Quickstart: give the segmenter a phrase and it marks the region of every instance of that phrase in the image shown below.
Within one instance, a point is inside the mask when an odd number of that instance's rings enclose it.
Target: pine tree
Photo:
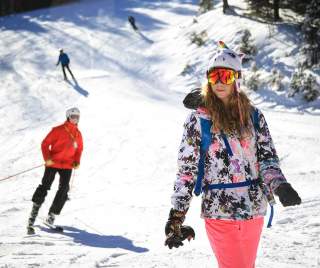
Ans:
[[[241,52],[245,54],[245,56],[243,59],[243,63],[245,63],[253,59],[253,56],[255,56],[257,52],[257,49],[252,40],[251,37],[252,36],[249,30],[247,29],[246,28],[243,32],[241,39],[240,50]]]
[[[189,63],[187,63],[181,73],[182,76],[185,76],[191,73],[193,68]]]
[[[257,67],[255,63],[254,62],[251,69],[252,73],[249,77],[247,81],[244,81],[244,83],[248,89],[255,91],[257,91],[258,90],[261,83],[260,80],[260,76],[257,71],[258,71]]]
[[[307,67],[312,67],[320,62],[320,0],[312,0],[310,4],[307,7],[305,17],[303,22],[302,29],[303,34],[306,44],[303,48],[303,51],[306,55],[306,60],[304,64]]]
[[[309,74],[303,86],[303,95],[305,100],[309,102],[312,101],[316,100],[320,94],[320,90],[319,86],[316,81],[316,79],[313,75]]]
[[[270,5],[268,0],[248,0],[249,8],[249,9],[253,15],[257,16],[264,17],[269,13],[270,13],[269,9]]]
[[[203,46],[207,40],[208,36],[206,30],[203,30],[203,31],[197,34],[196,32],[192,32],[190,37],[191,43],[193,43],[200,47],[201,46]]]
[[[52,6],[64,4],[69,2],[76,1],[74,0],[40,0],[42,1],[36,0],[27,0],[29,1],[23,0],[0,0],[0,16],[5,15],[7,15],[13,13],[23,12],[32,10],[40,8],[50,7]]]
[[[304,73],[298,70],[293,73],[291,78],[289,91],[288,93],[288,97],[292,97],[297,93],[301,91],[302,91],[303,85],[305,78]]]
[[[200,0],[199,5],[200,6],[199,13],[202,14],[213,9],[213,1],[211,0]]]
[[[284,89],[283,79],[284,77],[282,73],[278,70],[277,69],[273,69],[272,71],[271,80],[271,84],[273,88],[277,91],[283,91]]]
[[[309,5],[312,0],[302,0],[304,1],[298,0],[282,0],[281,3],[281,8],[289,9],[302,15],[304,15],[306,11],[306,7]]]

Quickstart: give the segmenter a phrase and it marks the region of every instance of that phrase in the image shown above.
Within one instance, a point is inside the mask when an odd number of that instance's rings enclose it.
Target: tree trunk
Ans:
[[[273,0],[274,17],[274,21],[276,21],[280,20],[279,12],[279,8],[280,0]]]
[[[223,0],[223,13],[227,12],[226,11],[229,7],[228,0]]]

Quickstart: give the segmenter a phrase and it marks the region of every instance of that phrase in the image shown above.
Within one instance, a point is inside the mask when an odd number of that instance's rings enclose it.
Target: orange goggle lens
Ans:
[[[218,68],[213,70],[208,74],[208,82],[213,85],[217,83],[219,81],[223,84],[231,85],[239,76],[239,72],[229,69]]]

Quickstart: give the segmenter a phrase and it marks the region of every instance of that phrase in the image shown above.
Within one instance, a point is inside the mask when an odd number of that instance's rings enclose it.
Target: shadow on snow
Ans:
[[[76,79],[73,79],[74,83],[75,84],[71,83],[71,81],[70,80],[66,80],[66,82],[74,88],[77,92],[85,97],[88,97],[89,93],[89,92],[82,88],[78,83]]]
[[[61,235],[67,236],[73,239],[74,242],[87,246],[101,248],[119,248],[127,250],[138,253],[144,253],[149,251],[149,249],[143,247],[139,247],[134,245],[132,240],[129,239],[122,236],[112,235],[104,235],[100,234],[92,233],[73,227],[69,227],[63,226],[64,231]],[[40,230],[52,233],[57,233],[48,228],[40,226]]]

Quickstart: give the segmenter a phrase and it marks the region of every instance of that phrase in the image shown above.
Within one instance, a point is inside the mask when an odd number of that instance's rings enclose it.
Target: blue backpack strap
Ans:
[[[222,130],[221,132],[221,135],[226,147],[228,155],[231,157],[233,156],[233,153],[231,147],[225,134]]]
[[[194,190],[195,195],[197,196],[201,194],[202,190],[202,180],[204,175],[205,165],[205,161],[206,153],[211,143],[211,132],[210,132],[212,124],[212,121],[207,119],[201,118],[200,117],[201,133],[200,153],[200,157],[198,165],[198,173],[196,182]]]
[[[274,206],[270,203],[269,202],[270,208],[270,214],[267,226],[267,228],[270,228],[272,226],[272,222],[274,214]]]
[[[253,107],[251,113],[250,118],[251,116],[251,120],[253,124],[255,131],[259,131],[260,127],[259,122],[259,113],[257,108]]]
[[[255,131],[258,131],[260,127],[259,126],[259,113],[257,109],[253,107],[252,112],[251,110],[251,115],[250,115]],[[234,156],[232,150],[225,133],[222,131],[221,130],[221,135],[226,147],[227,152],[230,157]]]
[[[213,184],[207,185],[205,190],[211,190],[216,189],[214,190],[220,189],[224,189],[237,188],[242,187],[259,184],[259,180],[248,180],[244,181],[235,183],[225,183]]]
[[[198,165],[198,174],[194,190],[195,195],[197,196],[201,194],[202,190],[202,180],[204,175],[204,171],[205,167],[204,166],[206,153],[211,143],[211,132],[210,132],[212,125],[212,121],[207,119],[201,118],[200,117],[201,133],[200,155],[200,157]],[[257,109],[253,107],[251,115],[251,119],[256,130],[257,130],[259,125],[258,118],[259,114]],[[232,158],[233,154],[231,147],[225,134],[225,133],[221,132],[221,135],[226,147],[228,155]]]

